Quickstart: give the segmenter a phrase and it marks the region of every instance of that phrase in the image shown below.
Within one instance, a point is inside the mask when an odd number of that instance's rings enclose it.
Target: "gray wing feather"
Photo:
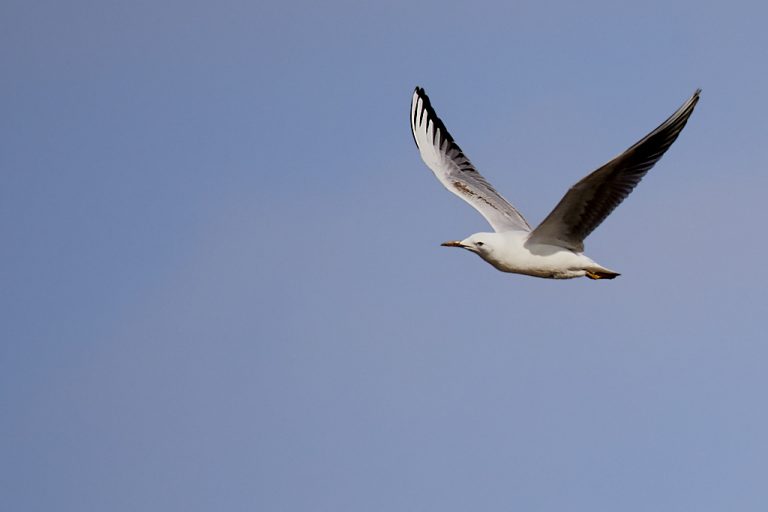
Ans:
[[[662,124],[638,142],[620,155],[587,176],[572,187],[548,216],[530,235],[529,242],[561,246],[579,252],[584,251],[583,241],[632,191],[651,168],[655,165],[674,142],[686,124],[698,101],[701,90],[699,89],[673,114]]]
[[[410,118],[413,137],[423,160],[445,187],[475,208],[490,224],[496,232],[515,230],[530,231],[530,227],[521,214],[493,188],[475,168],[456,143],[436,114],[424,89],[417,87],[413,93]]]

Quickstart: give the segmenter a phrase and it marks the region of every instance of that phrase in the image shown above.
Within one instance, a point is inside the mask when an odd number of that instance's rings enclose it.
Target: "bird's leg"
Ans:
[[[603,279],[613,279],[621,274],[611,272],[603,272],[599,271],[597,272],[586,271],[586,277],[594,280]]]

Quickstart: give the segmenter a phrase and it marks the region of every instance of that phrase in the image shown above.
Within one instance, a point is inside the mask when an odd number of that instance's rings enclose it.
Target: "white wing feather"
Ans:
[[[475,208],[489,223],[496,232],[513,231],[531,231],[530,226],[519,212],[494,189],[474,167],[450,135],[432,107],[429,99],[423,89],[417,87],[413,93],[411,109],[411,126],[413,137],[423,160],[445,187]]]

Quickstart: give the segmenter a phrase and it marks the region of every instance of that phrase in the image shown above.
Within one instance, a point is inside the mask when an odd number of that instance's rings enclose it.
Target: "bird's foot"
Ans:
[[[595,272],[587,271],[585,276],[593,280],[604,279],[612,279],[616,277],[621,274],[610,272],[605,272],[599,271]]]

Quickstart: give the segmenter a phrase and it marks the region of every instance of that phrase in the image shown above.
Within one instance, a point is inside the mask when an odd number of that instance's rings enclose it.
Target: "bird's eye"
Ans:
[[[484,243],[479,241],[477,243],[476,241],[476,246],[481,247],[485,244]]]

